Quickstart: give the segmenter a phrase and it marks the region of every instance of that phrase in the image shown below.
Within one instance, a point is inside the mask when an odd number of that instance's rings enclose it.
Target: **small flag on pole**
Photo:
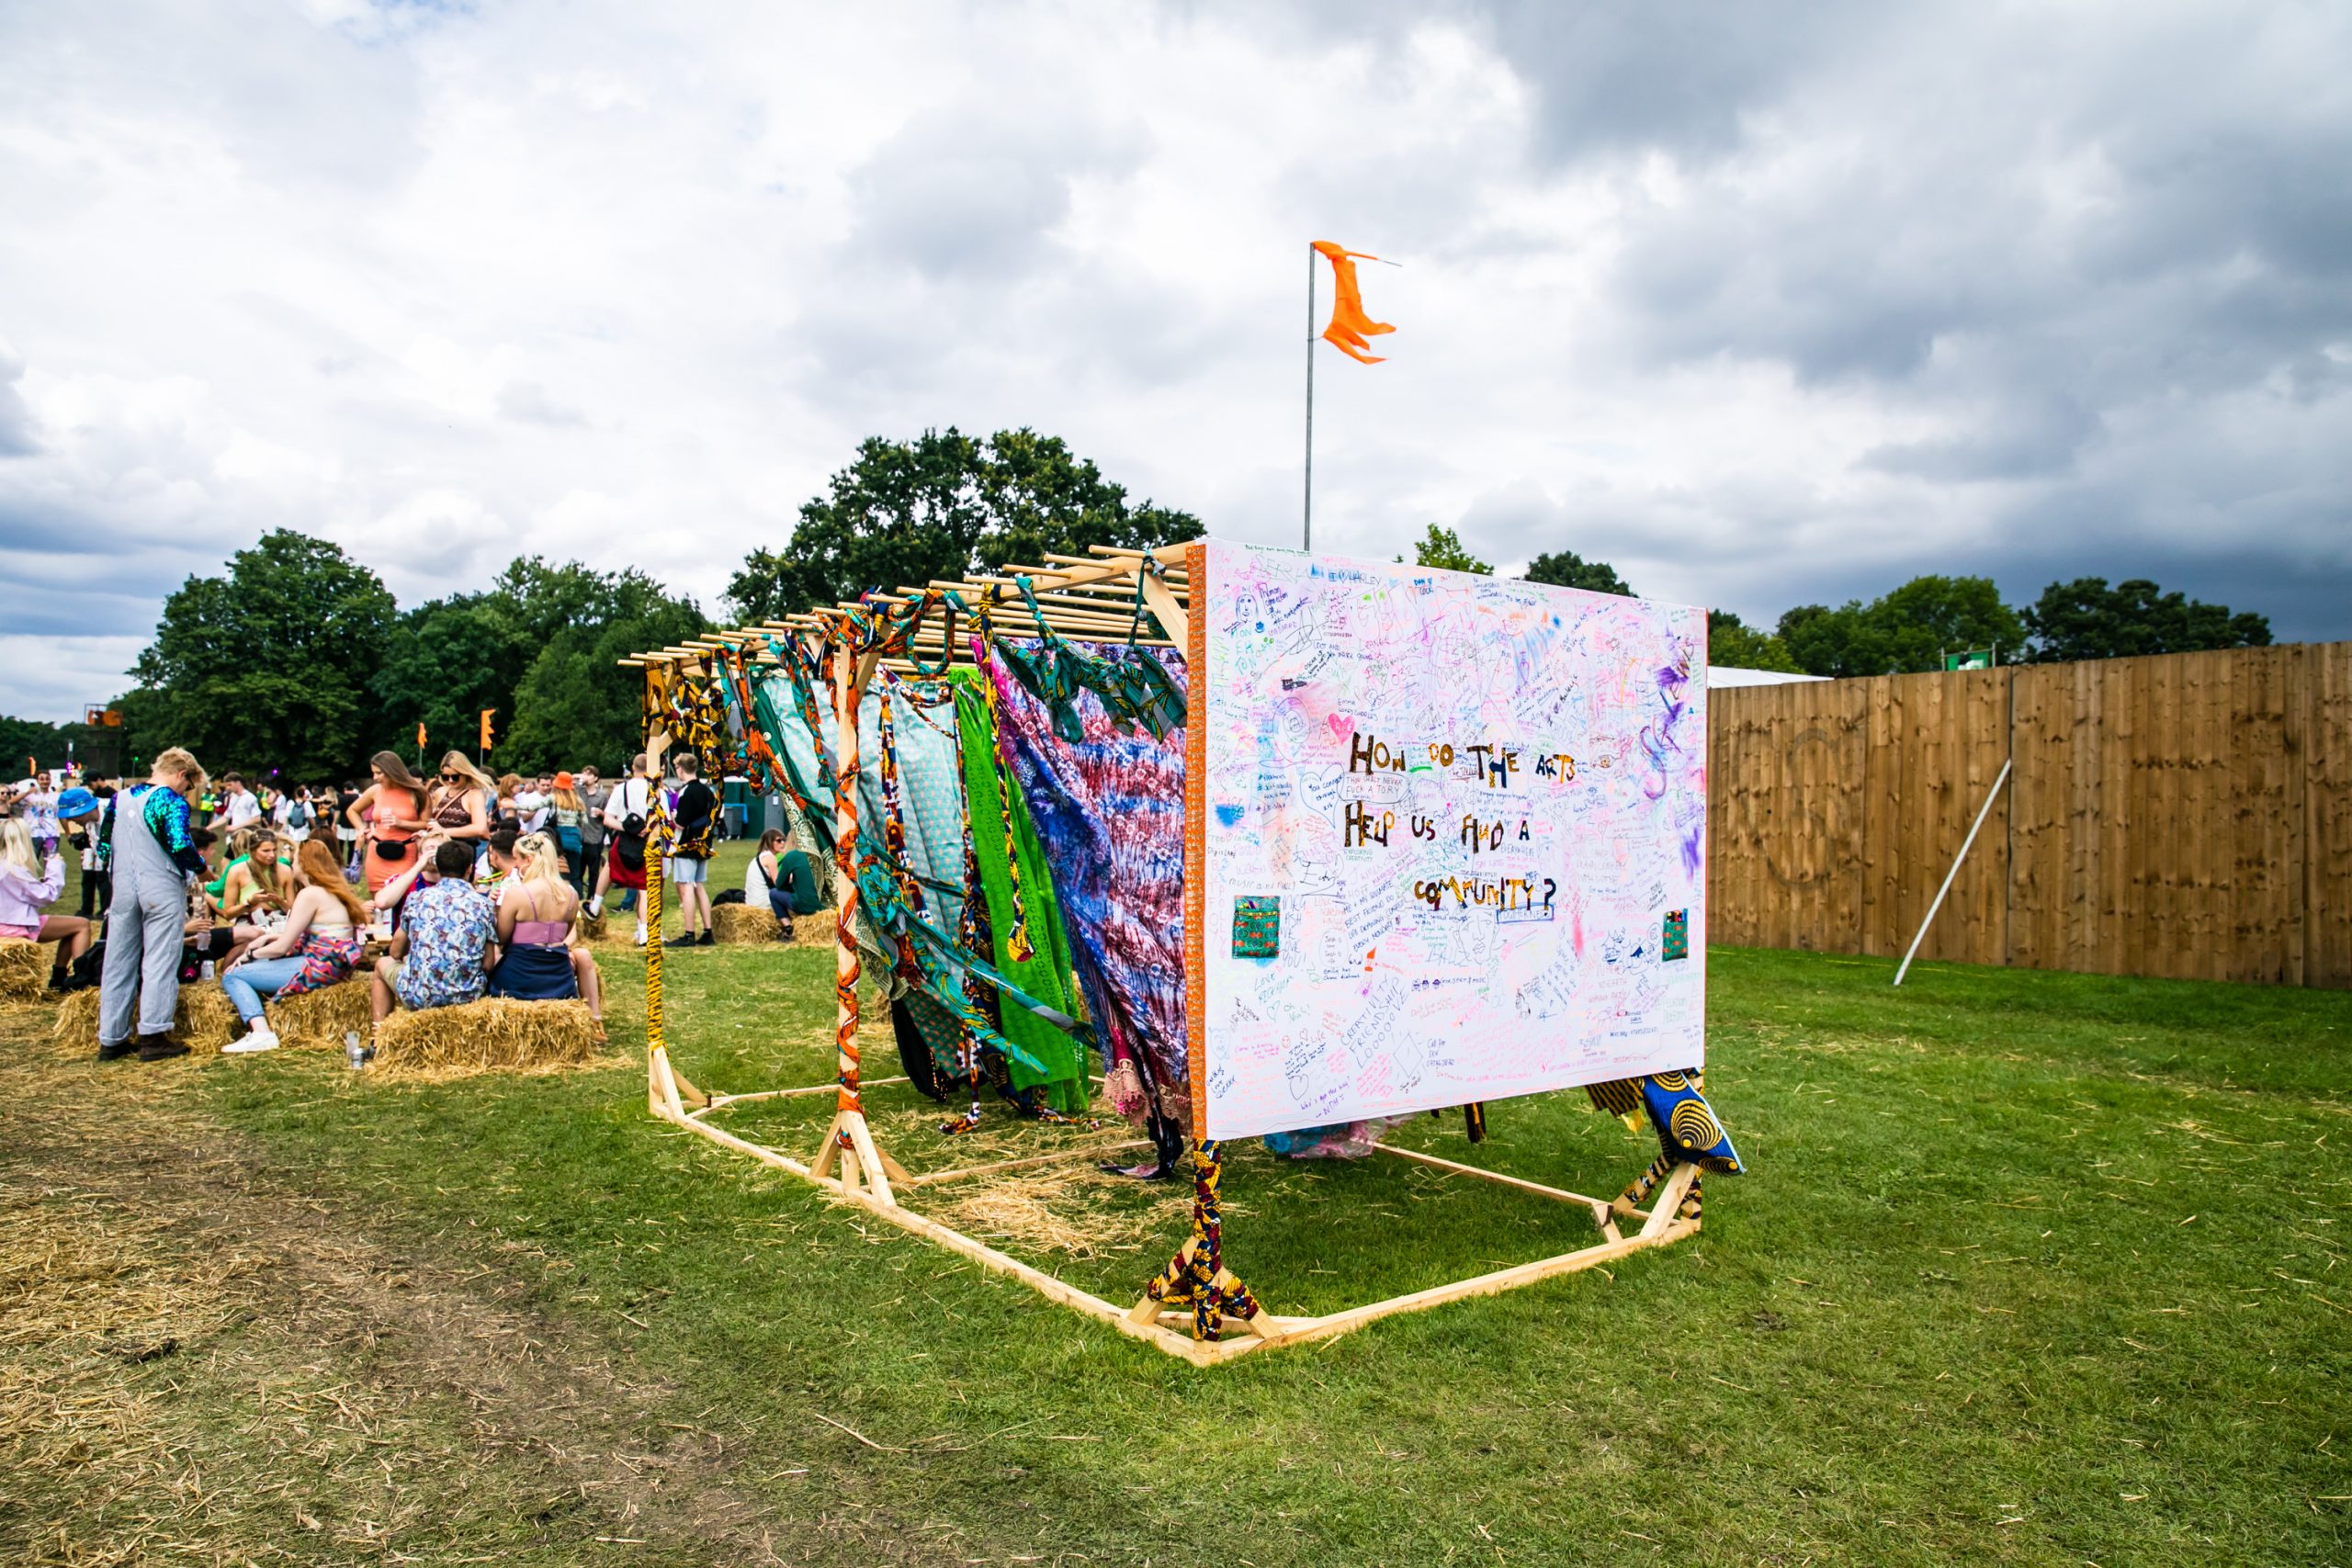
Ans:
[[[1354,259],[1381,260],[1370,254],[1350,252],[1333,242],[1315,241],[1311,247],[1330,261],[1335,279],[1335,302],[1330,322],[1321,336],[1349,356],[1367,365],[1385,362],[1383,357],[1369,355],[1369,336],[1393,333],[1393,325],[1371,320],[1363,310]]]
[[[427,737],[425,726],[421,720],[416,727],[416,744],[421,750],[427,744]]]

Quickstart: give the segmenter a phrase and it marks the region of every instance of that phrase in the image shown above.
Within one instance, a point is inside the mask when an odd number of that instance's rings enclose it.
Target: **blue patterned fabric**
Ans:
[[[1184,988],[1183,826],[1185,764],[1182,731],[1158,738],[1140,728],[1120,731],[1095,693],[1082,689],[1066,700],[1078,716],[1080,739],[1074,744],[1057,731],[1054,713],[1017,680],[1001,659],[989,658],[987,671],[997,688],[1000,717],[1013,770],[1050,867],[1080,982],[1106,1057],[1106,1090],[1122,1113],[1137,1119],[1152,1108],[1167,1118],[1188,1120],[1190,1101]],[[1185,677],[1182,659],[1174,649],[1133,649],[1104,643],[1087,649],[1102,659],[1158,658],[1180,689]]]

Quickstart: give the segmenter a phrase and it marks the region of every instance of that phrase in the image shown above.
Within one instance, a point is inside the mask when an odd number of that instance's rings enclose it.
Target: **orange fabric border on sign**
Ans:
[[[1207,911],[1205,908],[1205,798],[1207,704],[1206,616],[1193,613],[1187,616],[1186,678],[1186,773],[1183,839],[1185,935],[1184,963],[1188,1075],[1193,1137],[1206,1138],[1207,1093],[1203,1049],[1205,1029],[1205,947]],[[1196,540],[1186,545],[1185,557],[1191,604],[1205,604],[1206,549]]]

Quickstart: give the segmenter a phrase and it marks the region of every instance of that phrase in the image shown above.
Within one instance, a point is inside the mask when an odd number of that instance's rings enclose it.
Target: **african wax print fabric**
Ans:
[[[986,899],[994,966],[1030,995],[1066,1014],[1073,1011],[1074,979],[1069,942],[1043,851],[1021,793],[1016,787],[1009,803],[998,788],[995,734],[973,670],[958,669],[949,676],[956,693],[964,784],[969,804],[971,846]],[[1082,1114],[1088,1102],[1085,1053],[1062,1031],[1015,1004],[1001,1007],[1002,1033],[1034,1055],[1046,1072],[1010,1056],[1005,1063],[1015,1089],[1046,1088],[1048,1105],[1065,1114]],[[1016,863],[1031,948],[1030,957],[1014,957],[1012,878]],[[1014,855],[1008,859],[1005,831],[1008,807]]]
[[[1056,732],[1052,712],[974,638],[996,688],[1002,740],[1052,873],[1076,972],[1106,1056],[1106,1089],[1122,1114],[1139,1120],[1153,1109],[1170,1120],[1190,1118],[1184,975],[1183,845],[1185,755],[1181,729],[1159,739],[1140,728],[1116,727],[1099,696],[1084,689],[1067,700],[1079,715],[1080,739],[1074,743]],[[1182,657],[1173,649],[1129,649],[1115,644],[1080,645],[1102,659],[1157,658],[1179,684],[1183,681]]]

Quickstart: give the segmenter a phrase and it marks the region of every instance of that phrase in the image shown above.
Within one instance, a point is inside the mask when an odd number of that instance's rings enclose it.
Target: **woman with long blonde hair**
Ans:
[[[310,840],[301,844],[289,880],[297,889],[283,927],[258,942],[220,972],[220,984],[249,1032],[223,1047],[224,1053],[245,1054],[277,1049],[279,1040],[266,1020],[265,997],[285,998],[324,987],[348,977],[363,950],[368,907],[345,880],[333,852],[321,840]]]
[[[34,942],[56,942],[60,944],[50,982],[54,989],[65,989],[73,964],[89,946],[90,921],[78,917],[49,916],[45,910],[63,894],[64,863],[52,846],[45,858],[39,852],[28,823],[21,817],[0,818],[0,937]]]
[[[593,957],[584,947],[572,946],[581,907],[578,894],[562,879],[560,854],[554,840],[544,833],[524,834],[510,840],[503,830],[492,840],[492,860],[505,874],[496,901],[500,957],[489,978],[490,995],[526,1000],[584,999],[601,1031],[601,987]]]
[[[451,750],[441,758],[436,781],[431,791],[428,818],[443,838],[464,841],[477,848],[492,829],[490,804],[496,794],[496,784],[460,750]]]

